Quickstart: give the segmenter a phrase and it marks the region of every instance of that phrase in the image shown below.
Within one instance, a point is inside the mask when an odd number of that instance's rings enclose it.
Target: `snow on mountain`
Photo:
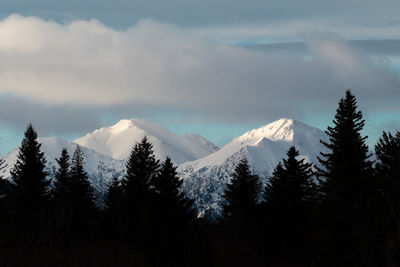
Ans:
[[[80,147],[83,153],[85,164],[85,169],[89,176],[91,183],[94,188],[96,193],[104,193],[114,174],[120,176],[124,174],[125,168],[124,162],[119,160],[114,159],[96,152],[96,151],[84,147]],[[66,148],[71,158],[77,145],[76,143],[55,137],[38,138],[38,140],[41,144],[41,149],[44,153],[47,161],[46,168],[50,178],[54,177],[54,171],[59,167],[55,159],[60,157],[62,148]],[[13,167],[17,159],[19,148],[17,147],[5,155],[0,156],[5,160],[6,167],[2,170],[1,175],[5,178],[10,178],[10,171]]]
[[[82,146],[92,149],[104,155],[120,160],[127,159],[134,144],[139,141],[146,135],[153,146],[155,157],[162,160],[169,155],[176,165],[188,161],[195,160],[208,155],[218,150],[216,146],[199,135],[194,134],[180,135],[172,133],[166,129],[158,125],[147,122],[137,119],[122,120],[110,127],[106,127],[99,129],[80,138],[74,141]]]
[[[278,162],[284,158],[289,147],[293,145],[299,150],[300,156],[310,162],[316,163],[320,151],[324,151],[324,146],[319,142],[326,139],[325,133],[318,129],[297,121],[290,119],[283,118],[257,129],[252,130],[233,140],[228,144],[219,150],[203,158],[190,162],[183,163],[178,167],[178,171],[184,180],[183,188],[189,197],[196,199],[195,204],[201,215],[210,216],[212,217],[220,214],[222,198],[226,183],[230,180],[233,171],[240,159],[246,157],[253,171],[261,176],[264,182],[268,179]]]
[[[310,162],[317,163],[317,157],[324,148],[319,140],[327,140],[324,132],[300,122],[289,119],[281,119],[260,128],[252,130],[234,139],[220,150],[204,138],[196,134],[180,135],[175,134],[157,125],[134,119],[135,120],[122,120],[113,126],[97,130],[73,142],[54,137],[38,138],[47,161],[47,170],[51,179],[58,166],[55,159],[60,157],[62,148],[66,148],[71,156],[79,143],[84,155],[85,167],[99,200],[106,190],[111,179],[115,175],[122,177],[125,173],[125,160],[129,154],[133,144],[146,135],[153,144],[156,157],[162,159],[168,155],[177,163],[181,163],[177,170],[180,176],[184,179],[183,190],[189,197],[195,199],[195,207],[201,215],[213,217],[220,215],[224,190],[231,177],[233,171],[240,159],[246,156],[253,171],[261,176],[265,183],[278,162],[282,160],[291,145],[295,145],[300,152],[300,156]],[[18,152],[18,147],[5,155],[1,155],[7,165],[0,173],[3,177],[8,178],[17,158]]]

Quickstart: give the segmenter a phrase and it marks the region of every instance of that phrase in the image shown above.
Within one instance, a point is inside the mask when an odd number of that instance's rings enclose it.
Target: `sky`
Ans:
[[[0,152],[4,154],[20,143],[25,128],[30,121],[41,136],[58,136],[72,140],[98,128],[111,125],[124,118],[140,118],[160,125],[180,134],[195,132],[221,146],[245,132],[283,117],[293,118],[324,130],[332,121],[339,100],[349,87],[355,95],[367,122],[364,132],[368,137],[371,148],[384,130],[394,131],[400,128],[400,17],[400,2],[392,0],[342,0],[332,1],[310,0],[284,0],[280,1],[260,0],[169,0],[125,0],[106,1],[102,0],[70,1],[36,0],[2,0],[0,4]]]

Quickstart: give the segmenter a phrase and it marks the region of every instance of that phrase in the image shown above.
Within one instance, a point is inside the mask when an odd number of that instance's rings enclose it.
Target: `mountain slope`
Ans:
[[[120,176],[124,174],[125,166],[123,161],[116,160],[107,156],[103,155],[85,147],[81,147],[84,156],[85,166],[85,170],[88,172],[89,178],[96,192],[100,194],[104,192],[107,188],[109,182],[115,174]],[[54,177],[54,171],[59,167],[55,159],[60,157],[62,148],[66,148],[71,157],[77,145],[76,143],[59,138],[53,137],[38,138],[38,140],[41,144],[41,148],[45,155],[47,162],[46,169],[49,173],[50,178]],[[5,160],[7,167],[2,170],[1,175],[5,178],[10,178],[10,171],[13,167],[17,159],[19,148],[17,147],[7,154],[0,157]]]
[[[201,215],[212,216],[220,214],[221,210],[221,201],[223,201],[223,193],[226,184],[230,179],[233,170],[241,158],[246,157],[253,171],[261,176],[264,182],[270,176],[278,162],[282,160],[290,146],[295,145],[300,152],[300,156],[310,162],[316,163],[318,154],[325,149],[320,142],[321,139],[326,140],[325,133],[318,129],[297,121],[284,118],[257,129],[252,130],[233,140],[228,144],[216,152],[198,160],[184,163],[179,166],[178,171],[184,180],[184,191],[192,198],[196,199],[195,204]]]
[[[196,134],[180,135],[172,133],[161,126],[136,119],[130,120],[122,120],[110,127],[106,127],[99,129],[80,138],[74,141],[82,146],[92,149],[104,155],[120,160],[127,159],[134,144],[142,139],[146,135],[153,146],[156,158],[163,160],[166,156],[170,156],[176,165],[188,161],[195,160],[208,155],[218,150],[216,146],[202,137]]]

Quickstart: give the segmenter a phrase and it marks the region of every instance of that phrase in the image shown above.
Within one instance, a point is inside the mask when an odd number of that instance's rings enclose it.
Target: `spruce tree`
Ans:
[[[164,218],[175,219],[186,220],[190,220],[193,216],[193,209],[192,211],[193,200],[188,199],[182,191],[181,193],[181,188],[183,180],[178,177],[176,170],[177,167],[174,166],[171,159],[168,156],[163,163],[162,161],[160,172],[155,176],[154,176],[151,182],[155,191],[156,203],[162,213]]]
[[[168,156],[162,164],[159,172],[151,181],[154,198],[154,212],[155,212],[153,233],[155,242],[152,250],[163,266],[176,266],[185,260],[182,256],[188,252],[192,241],[189,237],[193,229],[191,224],[194,220],[195,216],[194,212],[192,208],[193,201],[187,198],[181,190],[181,186],[183,182],[177,175],[176,168]]]
[[[293,255],[301,252],[307,244],[307,235],[311,232],[312,210],[312,203],[315,193],[315,185],[313,181],[313,175],[312,164],[307,162],[303,159],[298,159],[299,153],[293,145],[287,152],[287,159],[283,159],[283,164],[279,162],[271,177],[265,187],[264,195],[265,203],[264,215],[265,219],[264,225],[266,229],[267,233],[265,240],[270,246],[270,250],[276,250],[275,255],[278,252],[284,252],[286,257],[290,257],[289,254]]]
[[[150,188],[150,182],[157,174],[159,167],[159,161],[155,158],[152,145],[145,136],[140,142],[136,143],[131,153],[126,165],[126,175],[122,183],[128,205],[135,210],[139,210],[146,205],[147,201],[149,201],[151,191]]]
[[[54,183],[53,196],[56,201],[66,200],[69,196],[71,194],[71,190],[70,163],[70,158],[68,153],[66,149],[64,148],[63,147],[60,158],[56,159],[56,161],[59,166],[57,170],[54,175],[55,179]]]
[[[400,182],[400,131],[397,131],[395,135],[393,135],[384,131],[378,142],[375,147],[375,152],[377,160],[375,167],[377,172],[380,177],[384,177],[389,178],[394,180],[392,181]]]
[[[69,200],[68,200],[71,204],[71,206],[78,217],[81,216],[84,218],[91,215],[95,209],[94,200],[94,193],[87,174],[84,168],[84,163],[83,154],[81,150],[79,145],[77,145],[72,157],[70,169],[70,189]]]
[[[326,180],[322,183],[326,193],[338,193],[342,192],[348,188],[353,189],[348,186],[350,182],[354,186],[361,182],[363,178],[367,179],[366,174],[370,177],[370,173],[372,169],[372,163],[369,159],[370,155],[368,151],[368,147],[365,142],[367,136],[361,136],[361,132],[364,126],[365,120],[363,119],[362,112],[357,110],[357,104],[355,96],[347,89],[345,98],[341,99],[333,121],[334,127],[329,126],[325,132],[329,138],[328,142],[320,141],[330,152],[321,154],[319,161],[325,169],[319,169],[320,173]]]
[[[274,171],[273,175],[270,179],[265,188],[264,194],[264,198],[268,205],[277,207],[280,211],[292,209],[293,211],[302,207],[305,203],[313,198],[313,194],[315,190],[312,178],[313,174],[312,167],[312,163],[307,163],[302,159],[297,159],[299,153],[293,145],[287,152],[287,159],[283,159],[283,166],[280,162]]]
[[[5,199],[10,194],[12,187],[12,185],[8,179],[4,179],[4,178],[1,174],[0,176],[0,199]],[[5,160],[4,159],[0,159],[0,171],[7,167],[7,164],[5,164]],[[2,200],[1,202],[3,202]]]
[[[115,214],[115,213],[119,208],[121,203],[122,197],[122,191],[121,184],[118,178],[118,176],[114,176],[107,190],[105,200],[105,211],[108,213]]]
[[[115,174],[112,179],[111,183],[110,183],[106,192],[105,199],[104,212],[105,226],[105,230],[112,235],[118,235],[123,236],[124,234],[121,229],[122,225],[122,208],[123,192],[120,180]]]
[[[136,143],[133,148],[126,164],[126,174],[122,182],[122,186],[124,193],[124,199],[123,216],[125,221],[126,231],[130,234],[126,237],[135,237],[138,242],[144,242],[150,240],[150,234],[154,216],[153,200],[154,200],[150,182],[157,175],[159,167],[159,161],[155,158],[152,145],[145,136],[140,142]]]
[[[11,172],[12,179],[14,184],[14,191],[16,199],[23,209],[33,211],[42,205],[49,197],[48,188],[50,181],[46,179],[48,174],[45,170],[46,160],[44,154],[41,150],[41,145],[37,139],[37,134],[31,124],[29,124],[25,132],[14,167]]]
[[[225,218],[229,218],[243,220],[251,219],[254,214],[256,205],[261,191],[261,184],[258,176],[251,173],[249,165],[247,159],[243,158],[238,164],[235,169],[230,183],[228,184],[224,194],[226,203],[223,206],[223,213]]]
[[[375,147],[375,152],[377,160],[375,167],[376,170],[376,174],[381,194],[381,202],[375,204],[379,209],[378,218],[380,218],[380,227],[383,234],[381,238],[382,250],[382,254],[385,255],[384,260],[386,266],[396,266],[400,264],[400,163],[400,133],[399,131],[394,135],[384,132]]]
[[[329,126],[326,132],[329,138],[328,142],[321,141],[330,152],[322,153],[319,161],[323,167],[319,169],[321,187],[324,219],[327,226],[326,230],[329,235],[325,241],[330,241],[330,246],[326,253],[332,253],[331,264],[353,264],[358,265],[370,260],[369,256],[374,254],[370,251],[373,231],[373,216],[370,208],[373,202],[375,191],[372,175],[372,163],[369,159],[370,155],[365,141],[367,137],[360,134],[364,126],[362,112],[357,110],[356,97],[347,89],[345,97],[340,100],[333,123],[334,127]]]

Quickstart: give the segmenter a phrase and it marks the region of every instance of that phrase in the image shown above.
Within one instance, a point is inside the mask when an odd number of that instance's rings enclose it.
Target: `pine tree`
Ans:
[[[118,211],[120,207],[122,198],[122,191],[121,184],[117,176],[114,176],[108,188],[106,193],[105,204],[105,212],[108,214],[116,214]]]
[[[283,164],[279,162],[265,187],[264,196],[265,201],[264,218],[264,226],[267,233],[265,239],[270,246],[270,250],[275,250],[275,255],[283,251],[286,257],[293,257],[293,254],[301,253],[302,249],[305,249],[307,242],[307,235],[312,231],[312,223],[311,225],[313,210],[312,202],[315,194],[315,185],[313,181],[313,172],[311,163],[306,163],[304,159],[298,159],[299,153],[293,145],[287,152],[287,159],[283,159]]]
[[[168,156],[162,164],[158,175],[154,176],[151,182],[154,188],[157,202],[156,205],[160,207],[160,211],[164,214],[163,217],[168,218],[184,220],[189,220],[193,218],[193,209],[192,211],[193,200],[188,199],[182,191],[181,193],[181,188],[183,180],[178,177],[176,170],[177,167],[173,166],[172,161]]]
[[[122,210],[123,198],[123,192],[120,180],[116,174],[112,179],[111,183],[109,185],[105,195],[104,215],[105,223],[105,231],[109,233],[113,236],[117,235],[122,236],[126,233],[123,232]]]
[[[400,166],[399,162],[400,158],[400,131],[396,131],[398,132],[394,135],[390,134],[392,133],[383,132],[382,137],[378,141],[375,147],[375,151],[377,159],[376,165],[375,166],[376,170],[381,177],[389,177],[393,179],[398,182],[400,182]]]
[[[1,174],[0,176],[0,199],[4,199],[5,198],[9,195],[12,188],[12,184],[10,183],[8,179],[4,179],[4,178]],[[0,159],[0,171],[7,167],[7,164],[5,164],[5,160],[4,159]]]
[[[55,160],[59,166],[58,170],[56,171],[54,175],[55,179],[54,184],[53,195],[54,199],[59,201],[64,200],[64,201],[68,198],[71,193],[71,189],[70,164],[70,158],[68,153],[66,149],[64,148],[63,147],[60,158]]]
[[[343,193],[347,188],[352,189],[348,184],[356,185],[362,182],[363,177],[369,176],[372,169],[372,163],[369,159],[370,155],[368,151],[368,147],[365,142],[367,136],[362,137],[360,133],[362,131],[365,122],[362,117],[362,112],[357,110],[357,105],[355,97],[350,90],[346,90],[346,97],[341,99],[333,122],[335,126],[333,127],[328,126],[326,133],[329,138],[328,142],[320,141],[331,152],[327,153],[321,153],[322,157],[319,157],[319,161],[325,169],[319,169],[320,173],[325,179],[323,186],[327,194],[332,193]]]
[[[357,103],[353,94],[347,89],[345,98],[341,99],[333,122],[335,127],[328,127],[326,133],[329,138],[328,142],[321,141],[330,152],[321,154],[319,161],[325,169],[319,169],[321,188],[323,195],[323,207],[325,223],[329,226],[326,230],[330,235],[327,241],[331,241],[329,251],[334,259],[331,264],[365,264],[373,253],[369,251],[373,233],[373,215],[370,208],[372,205],[375,193],[374,183],[372,177],[372,163],[369,159],[370,155],[365,141],[367,137],[360,136],[364,125],[361,111],[357,111]]]
[[[142,210],[148,202],[151,194],[150,186],[150,182],[157,174],[159,167],[159,161],[155,159],[152,145],[145,136],[138,144],[137,142],[131,152],[131,153],[126,165],[126,175],[122,183],[122,184],[126,197],[127,204],[135,211]]]
[[[24,209],[32,211],[41,206],[49,197],[48,188],[50,181],[46,179],[48,174],[45,170],[46,159],[43,152],[41,152],[41,145],[37,139],[37,134],[31,124],[29,124],[25,132],[19,151],[15,165],[11,172],[12,179],[14,183],[14,190],[15,196],[18,202]]]
[[[159,167],[159,161],[155,158],[152,145],[145,136],[140,142],[136,143],[132,150],[126,165],[126,174],[122,182],[122,187],[124,192],[123,215],[128,234],[127,237],[130,238],[134,237],[139,243],[144,243],[151,239],[150,234],[154,217],[153,196],[150,181],[157,175]]]
[[[72,207],[78,216],[86,217],[92,214],[95,209],[94,200],[94,194],[87,174],[84,168],[84,163],[83,154],[81,150],[79,144],[75,150],[72,158],[70,170],[70,193],[69,200]]]
[[[181,186],[183,182],[177,175],[176,168],[168,156],[161,165],[159,172],[151,181],[152,189],[154,196],[154,213],[155,213],[153,225],[153,243],[152,250],[156,258],[160,259],[160,265],[167,266],[176,266],[185,259],[181,257],[188,251],[187,247],[191,245],[190,233],[193,229],[191,224],[194,220],[195,216],[194,212],[192,208],[193,201],[187,198],[181,190]]]
[[[264,198],[268,204],[268,205],[277,207],[280,210],[286,210],[290,209],[293,210],[303,207],[304,203],[312,199],[314,190],[315,190],[312,178],[313,174],[312,168],[312,164],[304,162],[304,159],[297,160],[299,153],[293,145],[287,152],[287,159],[283,159],[283,166],[280,162],[274,171],[273,175],[270,179],[265,188],[264,194]]]
[[[228,218],[244,220],[251,219],[255,210],[256,205],[261,191],[261,184],[258,176],[251,173],[247,159],[243,158],[236,167],[235,169],[230,183],[228,184],[224,194],[225,198],[226,204],[223,205],[224,213],[224,217]]]
[[[375,204],[379,209],[379,213],[378,217],[381,223],[380,227],[383,233],[382,240],[382,254],[386,256],[384,260],[387,266],[396,266],[400,264],[400,163],[400,133],[398,130],[395,135],[384,132],[375,147],[377,161],[375,167],[381,195],[381,202]]]

